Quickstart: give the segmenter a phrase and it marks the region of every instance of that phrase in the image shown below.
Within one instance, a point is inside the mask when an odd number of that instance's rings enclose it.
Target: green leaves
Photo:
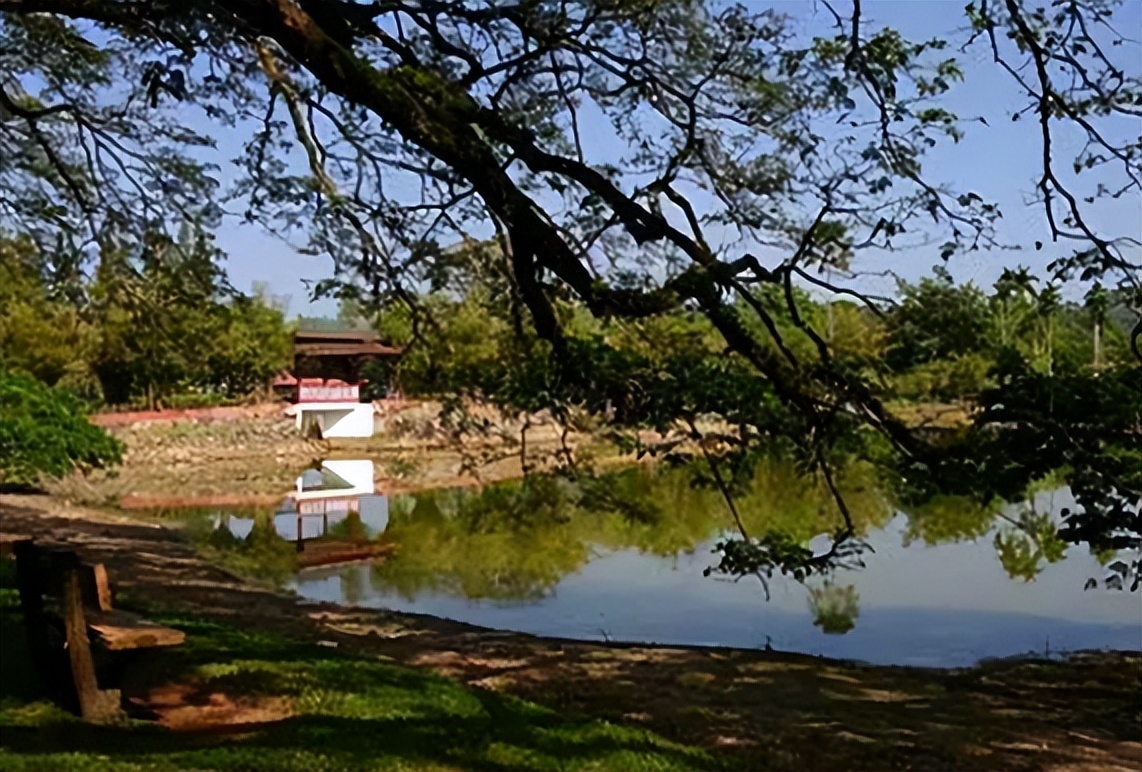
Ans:
[[[0,488],[35,488],[43,477],[61,477],[77,469],[84,471],[118,463],[121,457],[122,445],[104,431],[88,422],[82,403],[68,391],[49,387],[34,378],[0,369]]]
[[[984,503],[997,497],[1011,501],[1019,500],[1034,482],[1054,473],[1069,488],[1078,506],[1063,512],[1063,524],[1053,523],[1031,510],[1012,520],[1013,528],[996,536],[996,546],[1011,574],[1031,578],[1042,562],[1060,559],[1063,543],[1088,543],[1093,550],[1137,552],[1142,546],[1142,440],[1137,431],[1137,416],[1142,413],[1142,386],[1135,366],[1122,366],[1100,372],[1066,370],[1051,375],[1033,368],[1022,357],[1008,356],[996,365],[996,385],[981,395],[979,412],[972,428],[955,434],[932,455],[925,469],[904,469],[904,477],[925,490],[912,493],[917,501],[937,491],[972,496]],[[1129,565],[1137,587],[1139,563],[1136,559]]]
[[[0,71],[7,73],[0,95],[0,154],[6,161],[0,165],[0,215],[8,228],[15,223],[44,250],[61,238],[75,246],[136,244],[145,232],[159,227],[174,230],[183,219],[215,222],[220,214],[213,166],[196,157],[198,149],[211,146],[214,140],[189,127],[186,116],[172,115],[158,99],[159,93],[189,99],[194,89],[170,48],[147,34],[113,33],[47,13],[5,13],[0,19]],[[170,33],[182,20],[160,24]]]
[[[919,284],[902,286],[904,300],[894,309],[889,317],[890,344],[886,360],[894,369],[903,370],[917,365],[978,352],[985,348],[988,315],[985,295],[972,284],[956,286],[948,282],[925,278]]]
[[[1058,562],[1064,558],[1067,545],[1058,535],[1057,526],[1049,514],[1035,511],[1033,507],[1025,505],[1014,519],[1006,517],[1010,526],[996,533],[993,541],[1001,564],[1011,577],[1031,581],[1042,571],[1046,564]]]
[[[856,619],[859,615],[859,594],[853,585],[839,586],[827,581],[822,586],[809,588],[809,606],[814,615],[814,625],[821,628],[824,633],[834,635],[843,635],[855,627]]]
[[[178,242],[154,236],[149,249],[132,255],[125,250],[104,253],[92,279],[85,276],[83,263],[72,260],[68,252],[42,253],[28,240],[0,240],[0,300],[6,311],[0,318],[0,366],[27,373],[51,385],[66,384],[93,403],[162,402],[178,392],[206,392],[214,400],[241,397],[265,386],[272,375],[291,364],[292,346],[282,311],[262,296],[244,297],[228,289],[219,264],[219,254],[205,234],[188,229]]]
[[[750,430],[816,438],[860,421],[907,447],[914,444],[876,401],[876,343],[840,352],[831,311],[807,324],[808,304],[761,297],[785,277],[842,292],[804,269],[809,264],[848,268],[863,250],[890,249],[901,232],[945,258],[996,246],[997,205],[983,201],[983,179],[953,190],[930,176],[929,149],[963,132],[945,97],[964,69],[949,55],[957,29],[920,43],[852,9],[797,23],[758,5],[639,0],[573,3],[299,3],[287,8],[186,2],[173,14],[153,4],[62,3],[74,23],[14,0],[0,19],[0,71],[5,72],[0,205],[4,223],[20,223],[44,253],[59,240],[74,252],[94,242],[107,266],[91,289],[100,336],[94,363],[109,398],[155,400],[185,385],[232,394],[270,368],[250,339],[280,340],[270,313],[228,306],[206,242],[182,262],[154,235],[188,221],[210,226],[228,202],[277,235],[308,235],[307,252],[331,256],[339,275],[329,283],[368,295],[414,343],[398,374],[425,389],[473,394],[516,409],[611,409],[625,427],[660,426],[706,413]],[[1137,115],[1138,78],[1120,71],[1085,27],[1113,28],[1104,0],[1083,0],[1042,9],[1020,3],[968,5],[964,46],[994,44],[995,76],[1014,75],[1030,114],[1081,132],[1077,167],[1121,176],[1087,195],[1071,196],[1050,165],[1062,148],[1037,132],[1030,158],[1041,165],[1048,233],[1030,236],[1044,242],[1082,232],[1084,244],[1050,270],[1090,278],[1138,273],[1127,248],[1087,227],[1080,203],[1139,189],[1136,141],[1101,134],[1096,118]],[[1032,353],[1036,370],[1052,373],[1068,360],[1065,303],[1041,291],[1032,333],[1013,315],[1005,321],[1012,338],[993,346],[988,303],[976,289],[936,280],[910,289],[889,322],[888,365],[900,372],[929,366],[949,390],[978,391],[981,358]],[[245,132],[237,175],[226,191],[208,158],[212,140]],[[437,247],[495,233],[497,249],[473,251],[480,282],[457,286],[457,256]],[[686,315],[645,317],[689,304],[716,324],[690,336]],[[427,288],[424,306],[442,319],[434,331],[409,297]],[[186,120],[198,110],[210,120],[200,137]],[[750,245],[767,249],[763,270]]]

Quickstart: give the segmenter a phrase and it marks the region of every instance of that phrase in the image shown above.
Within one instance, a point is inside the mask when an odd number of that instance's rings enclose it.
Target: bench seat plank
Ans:
[[[131,613],[119,610],[96,611],[86,610],[87,625],[104,648],[111,651],[117,651],[172,646],[176,646],[185,642],[186,634],[182,631],[156,624]]]

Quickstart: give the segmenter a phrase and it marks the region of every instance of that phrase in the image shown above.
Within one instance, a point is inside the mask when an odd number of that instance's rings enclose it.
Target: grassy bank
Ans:
[[[607,769],[652,770],[707,769],[718,765],[703,751],[668,741],[648,731],[595,720],[572,720],[531,702],[468,687],[430,673],[374,659],[344,655],[332,649],[184,618],[162,619],[188,632],[188,645],[155,656],[137,671],[130,691],[149,700],[168,728],[151,721],[132,720],[114,727],[87,726],[42,698],[31,674],[9,562],[4,559],[0,589],[0,770],[124,770],[315,771],[320,770],[566,770]],[[223,715],[231,722],[222,732],[215,723]]]
[[[146,508],[157,506],[194,506],[196,497],[233,497],[236,501],[280,498],[293,488],[297,475],[321,459],[373,459],[377,485],[390,489],[460,486],[521,477],[518,422],[488,418],[490,428],[485,431],[455,433],[441,426],[438,406],[414,404],[390,407],[392,413],[377,420],[382,427],[372,438],[320,440],[302,436],[280,410],[253,413],[236,421],[161,420],[111,426],[110,431],[125,447],[122,464],[114,469],[70,476],[48,483],[49,490],[60,497],[89,504]],[[542,469],[561,453],[561,430],[548,420],[537,420],[527,433],[529,466]],[[604,445],[600,451],[605,458],[617,455],[617,450]],[[578,447],[584,438],[574,435],[567,441]],[[180,497],[190,503],[174,503]]]

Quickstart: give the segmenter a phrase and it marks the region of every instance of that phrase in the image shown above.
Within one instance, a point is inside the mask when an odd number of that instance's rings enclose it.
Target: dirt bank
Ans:
[[[479,687],[520,695],[572,714],[643,725],[666,736],[728,754],[745,754],[767,770],[856,769],[1126,771],[1142,766],[1142,658],[1134,654],[1086,654],[1065,662],[1002,661],[956,671],[868,666],[773,652],[696,648],[598,645],[498,632],[424,616],[316,604],[246,583],[198,559],[177,531],[108,512],[67,505],[49,497],[4,497],[0,526],[4,538],[28,536],[72,545],[90,558],[106,562],[121,597],[243,627],[273,631],[296,638],[334,642],[343,649],[433,669]]]
[[[92,418],[124,442],[126,450],[122,465],[113,471],[74,476],[48,484],[49,492],[76,503],[142,509],[215,506],[270,507],[293,488],[298,473],[324,459],[371,459],[374,464],[376,489],[389,493],[428,488],[468,486],[519,478],[526,468],[531,472],[564,463],[570,451],[578,462],[605,466],[633,462],[633,457],[598,439],[599,433],[572,431],[545,415],[507,416],[487,406],[470,405],[464,417],[444,416],[439,402],[394,400],[377,402],[376,435],[367,439],[319,440],[302,436],[284,413],[284,403],[179,411],[101,414]],[[967,419],[963,409],[955,406],[912,406],[906,419],[922,430]],[[641,432],[640,441],[649,444],[665,439],[654,432]]]
[[[584,451],[585,437],[569,432],[542,415],[523,420],[507,418],[488,408],[474,408],[463,425],[442,419],[440,405],[432,402],[384,402],[378,403],[377,434],[368,439],[325,440],[303,437],[278,404],[190,411],[104,414],[93,418],[126,445],[123,463],[114,470],[70,477],[48,484],[51,493],[78,503],[139,508],[191,506],[269,506],[293,488],[296,476],[322,459],[363,458],[375,461],[375,483],[380,491],[395,492],[415,488],[465,486],[521,477],[525,463],[532,471],[553,464],[568,447]]]

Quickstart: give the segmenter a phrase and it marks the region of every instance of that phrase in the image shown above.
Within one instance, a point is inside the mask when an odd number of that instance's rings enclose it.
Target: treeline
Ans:
[[[1046,373],[1108,369],[1131,361],[1126,331],[1135,316],[1125,295],[1094,286],[1082,301],[1062,299],[1056,286],[1043,286],[1025,270],[1009,271],[991,289],[953,282],[946,271],[914,283],[900,282],[898,303],[876,307],[848,300],[822,301],[795,289],[799,320],[788,313],[782,289],[764,288],[755,294],[772,316],[784,346],[801,361],[813,362],[823,342],[834,362],[871,380],[890,399],[914,402],[971,400],[992,382],[990,373],[1004,360],[1020,359],[1028,370]],[[531,344],[524,312],[513,303],[511,290],[488,277],[462,281],[442,284],[418,297],[417,325],[408,309],[390,309],[374,317],[382,336],[409,349],[395,370],[394,380],[404,393],[441,395],[495,386],[506,372],[505,363],[524,357]],[[692,361],[720,355],[725,343],[701,314],[683,311],[636,322],[613,324],[595,319],[583,308],[566,304],[555,308],[571,338],[605,340],[606,347],[660,362],[680,356]],[[757,324],[756,315],[740,307],[742,323]],[[343,320],[362,312],[343,309]]]
[[[86,263],[63,248],[47,255],[22,238],[0,238],[0,368],[28,374],[49,385],[66,387],[93,405],[168,407],[240,400],[263,392],[271,376],[291,364],[291,330],[280,304],[262,293],[238,294],[228,284],[210,235],[185,227],[176,240],[154,235],[133,251],[107,251]],[[798,317],[791,316],[782,288],[763,285],[754,296],[773,319],[780,341],[767,344],[808,363],[818,360],[823,345],[833,365],[863,377],[885,398],[914,402],[970,400],[992,384],[997,365],[1018,360],[1021,368],[1045,374],[1100,371],[1132,361],[1126,333],[1134,318],[1130,297],[1094,285],[1082,300],[1066,300],[1022,269],[1006,272],[992,288],[956,283],[942,270],[914,284],[900,283],[897,303],[873,306],[845,300],[825,301],[794,289]],[[375,327],[386,341],[407,348],[402,360],[377,362],[365,369],[370,396],[379,397],[394,389],[411,396],[478,394],[503,402],[541,407],[554,375],[509,279],[498,269],[497,255],[484,245],[466,245],[424,280],[414,312],[404,305],[371,312],[344,300],[338,319],[306,319],[308,326]],[[577,395],[560,395],[599,408],[637,398],[668,412],[684,381],[696,410],[727,398],[765,399],[769,391],[732,357],[724,357],[725,341],[702,314],[686,309],[633,322],[598,319],[576,303],[557,302],[556,311],[571,344],[567,354],[593,378]],[[761,325],[757,315],[739,301],[742,325]],[[725,394],[706,393],[717,385]]]
[[[1131,361],[1127,332],[1135,314],[1125,293],[1107,290],[1097,284],[1089,288],[1081,302],[1063,300],[1056,286],[1041,284],[1024,269],[1005,272],[988,293],[973,284],[954,285],[945,273],[902,288],[902,300],[884,317],[884,365],[893,377],[894,391],[901,397],[915,399],[954,399],[975,396],[989,384],[990,373],[1005,360],[1022,359],[1031,371],[1049,375],[1113,369]]]
[[[264,393],[272,375],[291,364],[291,334],[281,307],[263,293],[246,296],[231,289],[220,266],[220,254],[209,235],[184,227],[176,240],[154,235],[136,250],[105,250],[93,263],[63,248],[48,255],[20,237],[0,240],[0,370],[25,373],[50,386],[59,386],[78,395],[91,405],[126,405],[152,408],[221,403]]]
[[[783,347],[803,363],[819,360],[822,343],[834,365],[863,376],[886,398],[912,402],[971,400],[995,381],[993,375],[1000,363],[1044,374],[1102,371],[1132,362],[1126,333],[1135,317],[1129,297],[1094,285],[1081,300],[1063,300],[1056,286],[1042,284],[1024,269],[1006,272],[992,288],[954,283],[948,273],[940,270],[916,283],[900,282],[897,303],[874,306],[847,300],[826,302],[794,289],[798,319],[789,314],[783,289],[763,286],[754,295],[773,319]],[[494,276],[461,272],[462,278],[443,281],[419,297],[417,316],[404,308],[377,313],[373,321],[384,337],[408,349],[392,378],[404,393],[444,395],[479,388],[520,390],[519,376],[512,376],[510,364],[524,365],[536,340],[528,332],[526,313]],[[575,353],[598,341],[608,361],[583,361],[601,379],[616,356],[639,360],[647,367],[675,365],[685,370],[721,357],[725,343],[701,313],[685,311],[622,324],[595,319],[583,307],[562,303],[556,307]],[[741,304],[738,316],[744,325],[760,325],[756,315]],[[342,319],[354,316],[343,308]]]

